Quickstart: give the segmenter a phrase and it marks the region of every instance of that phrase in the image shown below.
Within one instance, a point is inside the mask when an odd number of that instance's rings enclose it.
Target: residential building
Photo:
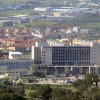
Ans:
[[[91,42],[92,44],[93,42],[85,40],[79,39],[74,39],[73,41],[72,39],[72,44],[75,45],[84,45],[85,46],[86,45],[90,46]]]
[[[1,20],[0,23],[0,27],[13,26],[13,21],[7,20]]]
[[[25,53],[26,51],[27,53],[27,47],[26,46],[14,45],[16,46],[11,46],[10,45],[9,50],[13,51],[17,51]]]
[[[49,40],[45,41],[47,42],[49,46],[67,46],[69,44],[65,43],[64,43],[58,40]]]

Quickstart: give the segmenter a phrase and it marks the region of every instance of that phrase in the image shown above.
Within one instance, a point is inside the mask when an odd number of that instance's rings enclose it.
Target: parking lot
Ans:
[[[20,82],[24,84],[71,84],[78,79],[82,79],[85,77],[80,75],[78,78],[74,76],[66,77],[58,77],[52,76],[48,77],[48,76],[45,78],[31,78],[33,77],[29,78],[21,78],[11,79],[10,77],[9,82],[12,83],[20,83]]]

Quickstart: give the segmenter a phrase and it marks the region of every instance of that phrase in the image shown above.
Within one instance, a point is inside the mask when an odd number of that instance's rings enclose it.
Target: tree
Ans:
[[[99,79],[97,74],[91,74],[92,83],[93,82],[95,82],[96,86],[97,88],[98,86]]]
[[[95,72],[98,76],[99,70],[99,66],[95,67]]]
[[[36,97],[37,99],[37,93],[35,92],[30,92],[29,95],[33,100],[35,100]]]
[[[23,95],[25,92],[24,88],[20,86],[14,88],[14,92],[18,94]]]
[[[0,94],[5,93],[14,93],[14,91],[13,91],[8,88],[0,88]]]
[[[73,86],[76,87],[77,87],[82,84],[83,80],[77,79],[74,83],[73,81]]]
[[[51,94],[52,90],[50,86],[51,85],[41,85],[35,92],[31,93],[29,93],[29,96],[33,98],[41,98],[43,100],[49,100],[50,97],[51,99]]]
[[[68,75],[70,73],[70,69],[67,67],[65,67],[64,70],[64,74]]]
[[[8,80],[10,79],[7,77],[3,79],[3,82],[5,86],[10,85],[10,82]]]
[[[89,87],[94,84],[92,83],[95,82],[97,88],[98,86],[99,79],[97,74],[88,74],[87,76],[86,74],[84,81],[86,85],[87,83],[88,88]]]
[[[55,88],[57,89],[53,89],[52,94],[51,92],[52,98],[54,100],[79,100],[79,95],[78,97],[79,93],[78,92],[74,93],[69,89]]]
[[[100,100],[100,95],[98,93],[94,93],[93,95],[92,93],[92,100]]]
[[[32,67],[32,72],[33,74],[37,73],[37,68],[35,63],[33,59],[33,63],[31,67]]]
[[[81,63],[80,71],[81,75],[83,74],[82,65]]]
[[[59,75],[58,74],[58,71],[56,67],[55,72],[55,76]]]
[[[41,70],[41,77],[44,77],[43,67]]]
[[[15,92],[13,91],[8,88],[1,88],[0,91],[0,100],[23,100],[23,97],[21,95],[13,93]]]
[[[47,67],[45,70],[45,78],[47,74]]]
[[[46,100],[50,100],[48,99],[52,96],[50,95],[52,91],[52,90],[50,86],[51,85],[43,85],[45,86],[40,86],[37,91],[39,92],[37,92],[38,94],[41,98],[41,99]]]

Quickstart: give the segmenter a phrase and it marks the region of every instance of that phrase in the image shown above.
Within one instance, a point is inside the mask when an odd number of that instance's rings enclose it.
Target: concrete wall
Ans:
[[[19,56],[19,54],[23,55],[23,53],[17,52],[9,52],[9,59],[13,59],[12,53],[13,54],[18,54]]]
[[[42,46],[48,46],[48,43],[46,42],[35,42],[35,46],[37,47]]]
[[[42,64],[52,64],[52,47],[41,47],[41,60]]]
[[[61,16],[60,12],[54,12],[54,16]]]
[[[90,64],[97,64],[95,65],[99,64],[99,43],[95,43],[95,42],[91,44],[90,51]]]
[[[36,47],[32,46],[32,52],[31,59],[35,59],[33,60],[37,63],[41,62],[41,47]]]
[[[31,49],[32,49],[31,52],[31,59],[34,59],[34,46],[32,46]]]

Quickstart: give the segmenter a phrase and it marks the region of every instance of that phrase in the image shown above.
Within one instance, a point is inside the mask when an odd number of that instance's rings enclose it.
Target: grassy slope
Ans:
[[[30,24],[31,26],[35,26],[42,25],[51,26],[55,24],[54,22],[42,20],[40,20],[36,22],[31,22],[23,24],[22,25],[26,27],[27,29],[28,27],[27,28],[26,26]],[[12,27],[14,28],[23,28],[20,26],[16,25],[14,26]],[[29,28],[31,28],[30,26]]]
[[[34,92],[36,90],[33,90],[25,89],[25,94],[27,95],[23,97],[26,99],[26,100],[30,98],[29,96],[28,96],[30,92]]]

